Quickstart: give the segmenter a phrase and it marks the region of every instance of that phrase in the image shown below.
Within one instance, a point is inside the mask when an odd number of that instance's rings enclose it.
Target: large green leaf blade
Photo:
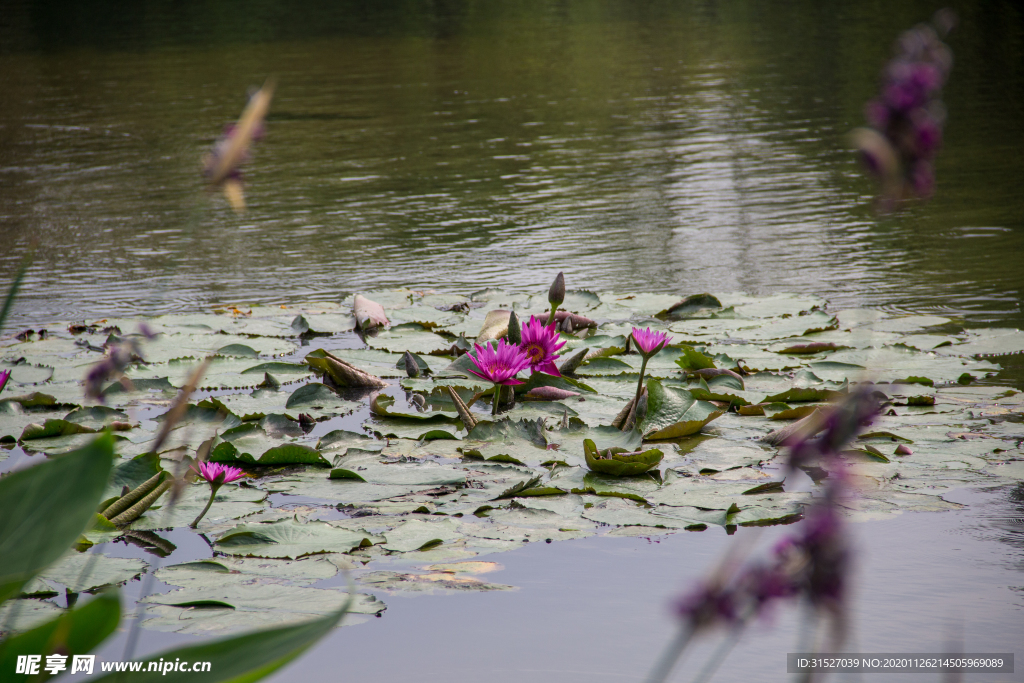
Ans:
[[[105,433],[84,448],[33,467],[13,473],[0,480],[0,602],[12,596],[31,577],[62,556],[81,534],[92,519],[110,476],[114,451],[114,439]]]
[[[262,679],[299,656],[333,629],[347,612],[351,603],[351,598],[339,612],[302,624],[252,632],[195,646],[190,646],[159,654],[144,660],[144,670],[150,662],[165,661],[210,662],[210,670],[205,672],[183,671],[145,671],[130,674],[131,683],[146,683],[159,681],[165,683],[246,683]],[[115,683],[120,675],[115,672],[101,678],[97,682]]]
[[[50,621],[25,632],[8,638],[0,642],[0,671],[13,678],[3,678],[12,681],[42,680],[48,677],[44,672],[41,677],[14,673],[18,655],[48,655],[54,653],[60,653],[69,657],[90,652],[106,639],[118,626],[121,611],[119,593],[115,590],[102,593],[94,599],[65,613]]]

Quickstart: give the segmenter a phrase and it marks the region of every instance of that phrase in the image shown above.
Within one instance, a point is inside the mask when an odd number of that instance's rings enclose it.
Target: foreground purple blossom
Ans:
[[[475,353],[467,354],[477,369],[468,369],[470,373],[494,384],[494,394],[492,414],[496,414],[500,400],[500,387],[505,386],[523,384],[521,380],[514,379],[516,375],[530,365],[530,360],[524,352],[516,345],[509,345],[502,338],[496,346],[474,344]]]
[[[0,392],[2,392],[8,381],[11,375],[12,370],[5,370],[0,372]]]
[[[194,466],[189,468],[209,483],[211,489],[211,493],[208,503],[197,517],[189,526],[194,529],[212,506],[216,493],[223,484],[234,481],[243,477],[244,473],[241,469],[213,462],[203,461],[198,464],[198,470]]]
[[[734,571],[735,561],[724,562],[710,579],[676,602],[673,609],[680,619],[680,633],[663,655],[648,680],[652,683],[664,681],[693,636],[719,626],[730,628],[737,637],[744,626],[780,601],[801,597],[831,619],[834,648],[845,638],[847,585],[854,554],[845,527],[841,504],[850,491],[849,475],[839,455],[879,411],[880,405],[875,394],[868,387],[857,387],[839,403],[808,419],[802,429],[786,442],[789,470],[812,466],[824,468],[828,473],[821,496],[805,509],[802,523],[776,546],[765,560],[749,564],[739,571]]]
[[[519,347],[527,357],[531,373],[541,372],[556,376],[561,376],[553,361],[557,358],[556,352],[565,345],[566,341],[561,341],[558,333],[554,327],[546,327],[532,315],[530,320],[522,329],[522,341]]]

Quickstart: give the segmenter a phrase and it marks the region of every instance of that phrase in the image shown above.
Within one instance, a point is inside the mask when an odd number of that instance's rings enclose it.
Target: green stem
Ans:
[[[558,308],[557,304],[551,306],[551,311],[549,317],[548,327],[554,327],[556,324],[556,320],[555,316]]]
[[[645,372],[646,366],[648,362],[648,357],[644,355],[643,359],[635,398],[634,399],[634,405],[638,405],[643,389]]]
[[[502,385],[495,383],[494,388],[494,394],[492,404],[492,416],[496,416],[498,412],[499,405]]]
[[[688,626],[681,627],[676,637],[663,652],[654,668],[648,676],[647,683],[664,683],[670,673],[685,650],[693,634],[693,630]]]
[[[190,524],[190,528],[196,529],[198,524],[208,511],[212,505],[216,494],[220,487],[221,486],[211,483],[211,494],[207,504],[194,521]]]

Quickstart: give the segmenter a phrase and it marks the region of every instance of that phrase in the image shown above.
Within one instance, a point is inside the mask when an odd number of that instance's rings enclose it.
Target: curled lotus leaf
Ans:
[[[371,413],[383,417],[391,417],[418,420],[455,420],[459,417],[455,414],[438,410],[426,410],[420,413],[414,409],[408,410],[395,409],[396,399],[388,394],[380,393],[373,398],[370,404]]]
[[[813,354],[844,349],[849,347],[840,345],[833,342],[810,342],[812,343],[793,344],[775,352],[782,354]]]
[[[655,315],[658,319],[667,320],[680,320],[692,317],[697,313],[714,309],[719,309],[723,307],[721,301],[711,293],[700,293],[689,296]]]
[[[378,303],[365,297],[360,294],[356,294],[353,303],[353,313],[356,319],[357,326],[362,330],[371,329],[380,326],[387,326],[389,322],[383,307]]]
[[[545,401],[557,400],[579,396],[580,392],[571,391],[552,386],[543,386],[539,387],[535,387],[526,392],[525,396],[532,399],[547,400]]]
[[[563,310],[559,310],[555,314],[556,325],[557,323],[560,327],[568,317],[574,330],[585,327],[596,327],[598,323],[590,318]],[[549,311],[536,316],[536,319],[543,324],[546,325],[550,316]]]
[[[308,354],[305,358],[306,363],[321,374],[328,376],[336,385],[344,387],[375,388],[384,388],[388,383],[376,376],[359,369],[353,365],[323,350],[318,350]]]
[[[481,329],[477,336],[477,341],[481,343],[484,342],[497,339],[507,334],[511,311],[503,309],[497,309],[487,313]]]
[[[592,440],[588,439],[583,441],[586,461],[590,470],[604,474],[616,476],[632,476],[642,474],[655,467],[660,463],[663,457],[663,452],[658,449],[631,452],[617,447],[599,451]]]

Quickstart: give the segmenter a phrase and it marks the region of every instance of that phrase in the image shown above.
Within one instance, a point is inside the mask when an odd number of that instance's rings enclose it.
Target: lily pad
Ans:
[[[609,449],[603,452],[599,451],[592,440],[583,441],[587,465],[592,471],[615,476],[631,476],[641,474],[655,467],[661,462],[663,455],[662,450],[654,449],[632,452],[621,449]]]

